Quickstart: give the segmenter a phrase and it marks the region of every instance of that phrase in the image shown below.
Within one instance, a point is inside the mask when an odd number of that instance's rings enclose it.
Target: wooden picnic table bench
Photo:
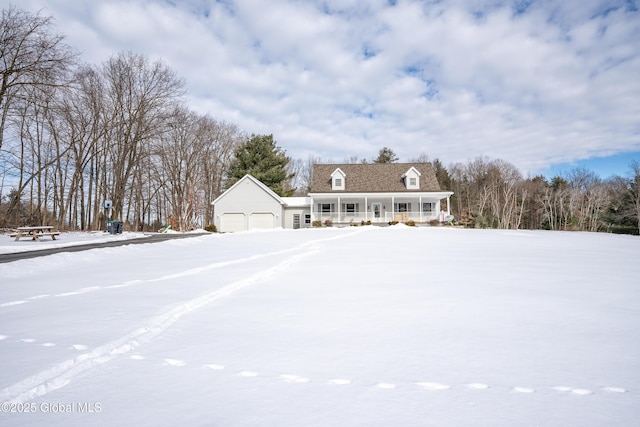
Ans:
[[[39,237],[48,236],[52,238],[52,240],[56,240],[56,236],[57,236],[61,233],[53,230],[54,226],[31,226],[29,227],[18,227],[15,234],[11,234],[10,237],[15,237],[15,241],[18,241],[22,238],[29,238],[34,241],[39,241]]]

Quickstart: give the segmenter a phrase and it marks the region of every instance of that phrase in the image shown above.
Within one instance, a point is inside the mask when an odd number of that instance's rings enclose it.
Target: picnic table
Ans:
[[[30,226],[28,227],[19,227],[16,229],[16,233],[11,235],[11,237],[15,237],[15,241],[18,241],[22,238],[29,238],[34,241],[39,241],[39,237],[48,236],[52,238],[52,240],[56,240],[56,236],[60,234],[59,232],[53,231],[54,226]]]

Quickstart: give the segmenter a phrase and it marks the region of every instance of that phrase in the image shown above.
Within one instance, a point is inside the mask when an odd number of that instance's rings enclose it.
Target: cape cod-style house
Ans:
[[[328,219],[336,225],[371,221],[372,224],[396,221],[401,222],[412,220],[417,223],[424,223],[434,220],[444,221],[449,216],[449,199],[453,192],[440,190],[432,165],[428,163],[392,163],[388,164],[320,164],[314,166],[312,180],[308,197],[281,197],[251,175],[246,175],[214,200],[214,223],[220,232],[241,231],[251,229],[290,228],[309,228],[315,220],[325,223]],[[442,210],[441,201],[447,199],[446,212]]]
[[[444,215],[449,216],[450,196],[454,193],[441,190],[435,175],[434,169],[430,163],[399,163],[377,164],[320,164],[314,166],[313,177],[309,193],[311,213],[311,219],[323,221],[330,220],[335,224],[366,221],[374,223],[387,223],[393,221],[404,222],[412,220],[418,223],[426,222],[436,219],[444,220]],[[441,201],[447,199],[446,212],[442,211]]]

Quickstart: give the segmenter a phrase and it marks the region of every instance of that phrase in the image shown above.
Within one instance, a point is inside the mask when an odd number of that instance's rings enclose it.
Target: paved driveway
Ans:
[[[144,244],[155,243],[170,240],[202,236],[209,233],[196,233],[182,234],[176,233],[162,234],[150,233],[149,238],[123,240],[108,242],[94,243],[65,247],[38,250],[15,253],[4,254],[0,254],[0,263],[5,263],[25,259],[29,259],[64,252],[75,252],[105,247],[112,247],[135,244]]]

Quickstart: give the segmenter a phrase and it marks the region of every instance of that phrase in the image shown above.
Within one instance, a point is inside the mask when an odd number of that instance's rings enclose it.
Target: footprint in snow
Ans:
[[[25,338],[27,339],[21,339],[20,341],[24,342],[25,343],[31,343],[35,342],[35,339],[29,338]]]
[[[130,356],[130,359],[137,360],[143,360],[146,358],[142,355],[136,354]]]
[[[419,382],[414,384],[418,385],[417,386],[426,390],[434,390],[432,391],[441,390],[445,390],[450,389],[450,386],[445,384],[438,383],[432,382]]]
[[[251,371],[243,371],[238,373],[239,376],[248,377],[257,377],[258,375],[258,373]]]
[[[551,387],[551,389],[561,392],[569,392],[573,389],[571,387],[563,386],[553,386],[555,387]]]
[[[283,381],[293,383],[306,383],[310,381],[308,378],[302,377],[296,375],[288,374],[282,374],[278,377]]]
[[[490,386],[486,384],[482,383],[469,383],[471,384],[467,384],[467,387],[471,389],[480,390],[485,390],[490,388]]]
[[[394,389],[397,387],[396,384],[390,383],[380,383],[376,384],[376,387],[382,389]]]
[[[626,389],[617,387],[603,387],[602,390],[606,392],[619,393],[626,393],[627,391]]]
[[[590,390],[586,389],[572,389],[571,392],[578,395],[589,395],[594,393]]]
[[[332,379],[328,381],[328,383],[336,385],[347,385],[351,384],[351,380],[347,379],[337,378],[336,379]]]
[[[164,359],[165,363],[170,366],[174,366],[181,367],[186,365],[186,362],[181,360],[168,358],[169,359]]]
[[[534,393],[535,391],[534,389],[523,387],[515,387],[514,386],[513,391],[520,393]]]
[[[204,367],[209,369],[216,370],[224,370],[225,367],[223,365],[211,364],[206,364],[208,365],[204,365]]]
[[[0,341],[4,340],[8,338],[8,336],[4,335],[0,335]]]
[[[52,347],[57,345],[55,343],[47,342],[42,344],[43,347]]]
[[[590,390],[586,389],[578,389],[570,387],[564,386],[555,386],[550,388],[554,390],[561,392],[571,393],[579,395],[589,395],[594,393]]]
[[[72,348],[79,351],[87,350],[88,348],[88,346],[80,344],[74,344],[76,345],[72,345]]]

